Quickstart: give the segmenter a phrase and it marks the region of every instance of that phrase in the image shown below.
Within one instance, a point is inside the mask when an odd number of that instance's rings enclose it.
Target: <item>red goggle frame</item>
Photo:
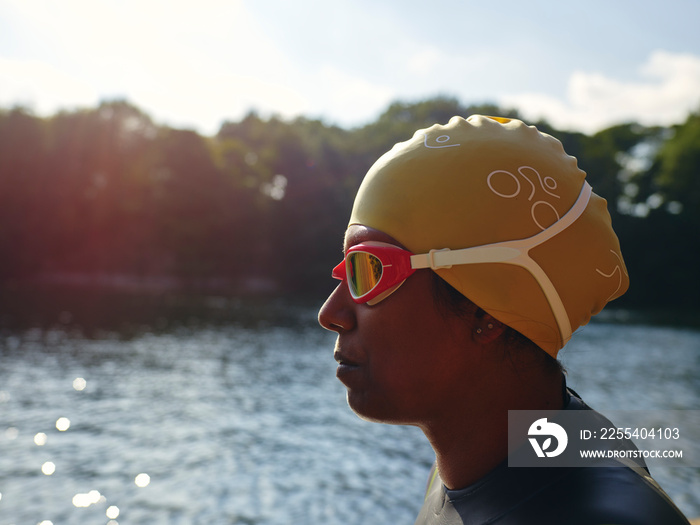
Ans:
[[[347,250],[344,260],[333,269],[332,277],[341,280],[346,280],[353,300],[357,303],[367,303],[406,279],[416,270],[410,266],[412,253],[393,245],[382,243],[367,242],[353,246]]]

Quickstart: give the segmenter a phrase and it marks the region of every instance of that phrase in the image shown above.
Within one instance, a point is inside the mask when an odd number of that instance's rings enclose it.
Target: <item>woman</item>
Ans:
[[[347,388],[348,405],[361,417],[371,421],[419,426],[435,451],[436,462],[418,524],[500,523],[688,523],[643,468],[619,466],[588,468],[508,468],[508,410],[581,410],[589,408],[567,388],[556,354],[568,342],[574,331],[627,289],[628,277],[604,199],[593,193],[575,159],[566,154],[559,141],[517,120],[474,116],[417,131],[411,140],[397,145],[373,165],[358,191],[345,238],[345,258],[332,272],[341,282],[319,312],[320,325],[339,334],[333,356],[339,364],[336,375]]]

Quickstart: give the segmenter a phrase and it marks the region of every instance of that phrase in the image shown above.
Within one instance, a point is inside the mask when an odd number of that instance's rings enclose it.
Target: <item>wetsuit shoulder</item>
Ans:
[[[587,525],[688,525],[688,521],[666,494],[650,476],[641,476],[630,468],[617,466],[611,467],[590,467],[570,469],[564,477],[549,485],[516,508],[491,523],[502,525],[517,523],[561,523]]]

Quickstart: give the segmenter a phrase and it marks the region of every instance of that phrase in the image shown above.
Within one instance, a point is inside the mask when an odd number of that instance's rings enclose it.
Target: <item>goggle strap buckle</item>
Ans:
[[[442,252],[448,252],[452,251],[448,248],[443,249],[431,249],[428,253],[428,261],[429,267],[433,270],[437,269],[442,268],[448,269],[452,267],[452,264],[438,264],[435,260],[435,254]]]
[[[446,258],[447,252],[453,251],[448,248],[442,249],[432,249],[427,253],[414,255],[410,256],[411,268],[418,269],[429,268],[433,270],[445,268],[446,269],[452,268],[453,264],[447,264]],[[442,262],[436,260],[436,253],[439,260],[442,259]]]

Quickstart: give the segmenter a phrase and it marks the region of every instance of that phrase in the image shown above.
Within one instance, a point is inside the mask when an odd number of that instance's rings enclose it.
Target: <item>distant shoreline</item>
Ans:
[[[67,312],[87,310],[91,317],[98,311],[110,317],[110,310],[119,310],[121,318],[128,312],[136,318],[141,311],[151,315],[167,315],[186,310],[204,317],[219,317],[226,309],[245,309],[248,303],[264,309],[264,303],[275,304],[277,309],[298,304],[320,306],[335,284],[329,278],[327,290],[319,289],[302,294],[285,291],[272,280],[254,276],[234,282],[230,280],[213,278],[187,282],[172,276],[138,276],[123,274],[96,274],[63,273],[49,274],[36,278],[0,283],[0,319],[32,317],[54,318]],[[613,302],[591,319],[591,323],[640,324],[696,329],[700,329],[700,310],[634,308],[618,307]]]

